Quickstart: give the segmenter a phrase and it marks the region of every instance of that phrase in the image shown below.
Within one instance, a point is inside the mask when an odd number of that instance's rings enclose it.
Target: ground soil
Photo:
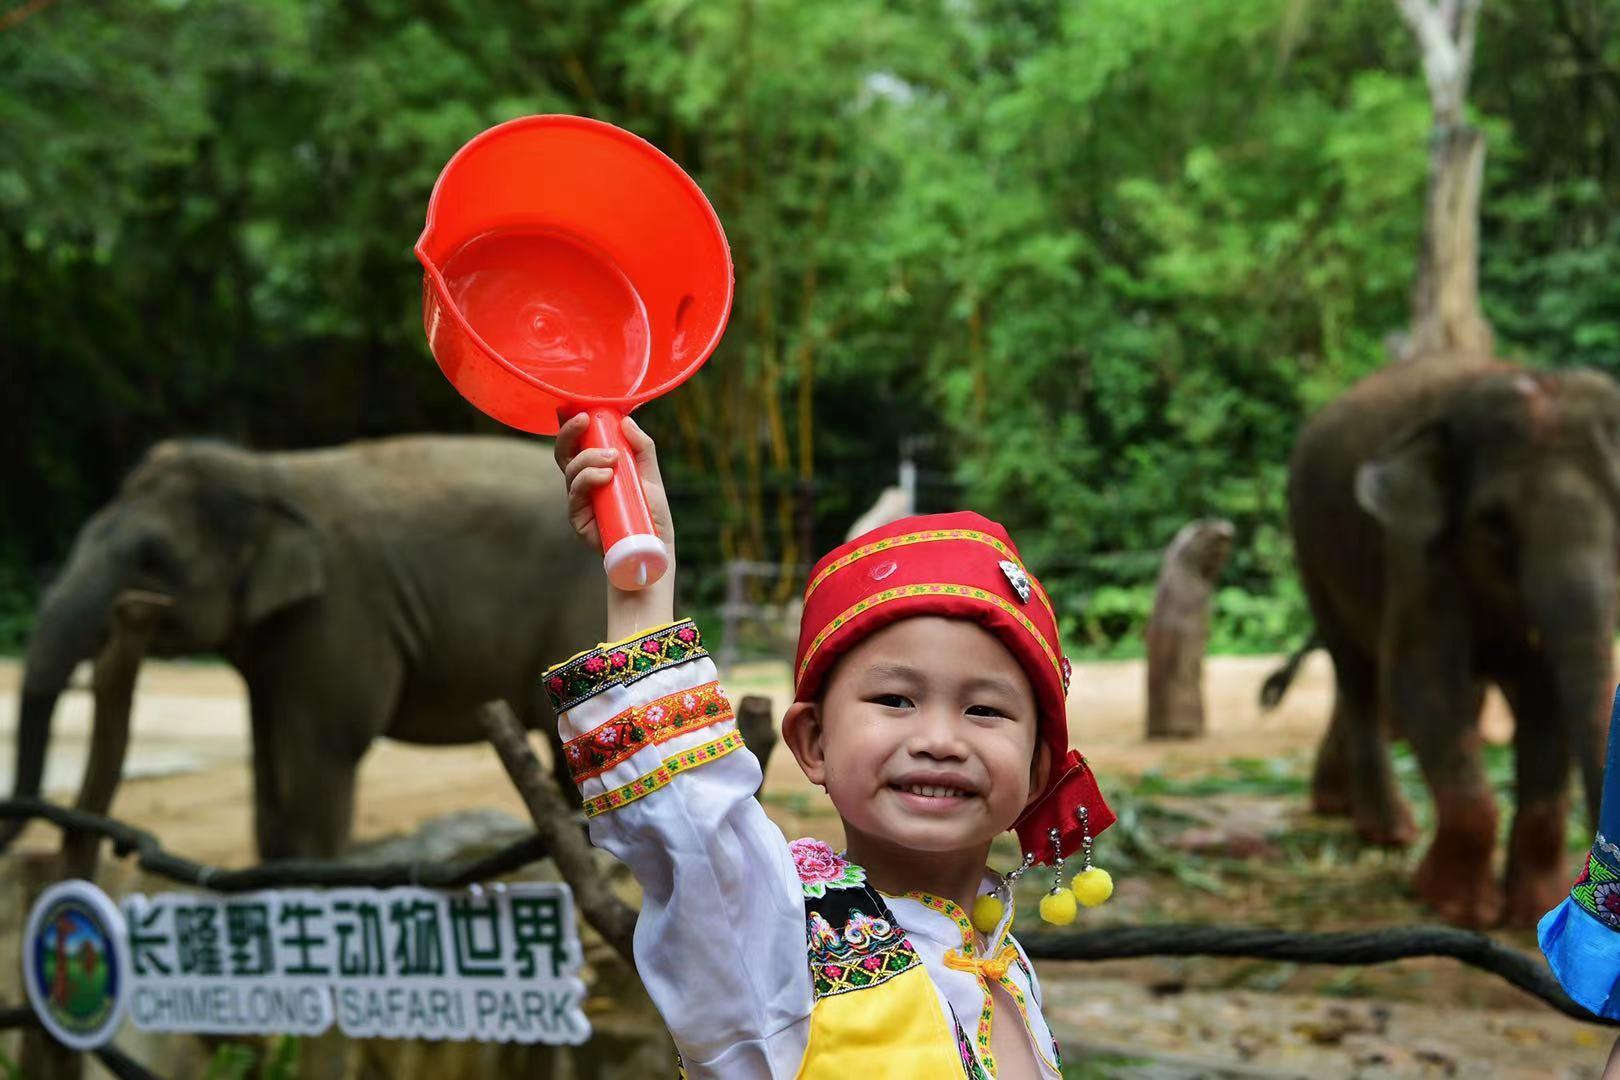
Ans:
[[[1333,929],[1433,921],[1409,895],[1407,884],[1415,856],[1362,851],[1341,823],[1309,816],[1302,784],[1330,702],[1330,667],[1318,654],[1277,711],[1261,713],[1256,694],[1275,657],[1215,657],[1207,670],[1208,734],[1197,741],[1168,744],[1145,741],[1143,665],[1130,661],[1079,665],[1070,706],[1076,740],[1117,800],[1133,809],[1119,831],[1098,842],[1098,862],[1120,868],[1116,899],[1082,917],[1088,925],[1195,922]],[[1194,959],[1041,965],[1050,1014],[1079,1076],[1409,1076],[1598,1077],[1614,1032],[1564,1018],[1493,978],[1445,960],[1421,960],[1358,968],[1311,968],[1272,963]],[[241,683],[230,669],[212,664],[151,663],[141,672],[127,772],[112,813],[159,835],[168,849],[203,862],[235,867],[253,862],[247,721]],[[521,817],[524,811],[489,747],[423,748],[382,741],[365,758],[355,826],[359,841],[391,837],[452,811],[491,807]],[[762,801],[789,836],[814,834],[837,843],[839,825],[784,752],[771,759]],[[70,798],[83,762],[89,726],[89,694],[70,691],[58,711],[46,786],[55,797]],[[727,680],[734,693],[770,693],[780,708],[788,699],[784,664],[744,665]],[[0,660],[0,745],[13,743],[18,666]],[[1484,721],[1488,741],[1502,744],[1512,723],[1494,698]],[[19,841],[19,851],[46,851],[57,844],[53,830],[35,825]],[[1534,955],[1534,938],[1519,932],[1500,939]],[[0,753],[0,789],[10,790],[10,749]],[[10,974],[0,981],[0,997],[15,1000]]]

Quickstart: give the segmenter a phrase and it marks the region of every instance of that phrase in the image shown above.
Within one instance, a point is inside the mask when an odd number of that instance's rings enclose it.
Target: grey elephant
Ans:
[[[420,436],[388,439],[310,451],[259,454],[213,441],[169,441],[154,447],[129,475],[116,497],[83,525],[64,569],[45,595],[27,651],[20,712],[15,791],[20,796],[38,795],[55,703],[76,663],[94,655],[108,632],[112,604],[125,590],[139,589],[173,598],[148,640],[155,655],[218,653],[239,670],[250,694],[257,845],[262,858],[331,857],[349,840],[357,765],[375,737],[434,745],[481,740],[478,708],[503,698],[528,725],[556,734],[538,677],[544,665],[601,636],[601,564],[574,539],[549,445],[501,437]]]
[[[1568,890],[1563,853],[1569,772],[1578,763],[1593,823],[1600,794],[1615,617],[1620,507],[1620,387],[1591,370],[1536,374],[1510,364],[1413,360],[1393,365],[1356,385],[1305,425],[1294,452],[1289,479],[1290,518],[1300,571],[1321,641],[1334,658],[1337,701],[1315,765],[1314,802],[1319,812],[1348,812],[1365,841],[1402,846],[1414,840],[1414,825],[1395,788],[1385,734],[1409,738],[1435,803],[1436,833],[1415,877],[1415,891],[1449,922],[1529,926]],[[1491,870],[1498,814],[1482,763],[1479,716],[1487,684],[1499,686],[1513,712],[1517,804],[1507,851],[1504,894]]]

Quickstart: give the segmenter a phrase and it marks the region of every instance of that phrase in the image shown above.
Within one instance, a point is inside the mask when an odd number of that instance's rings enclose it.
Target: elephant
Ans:
[[[1562,857],[1571,765],[1579,766],[1594,827],[1601,792],[1615,619],[1620,510],[1620,386],[1594,371],[1533,372],[1500,360],[1455,363],[1433,358],[1401,361],[1360,381],[1304,425],[1292,456],[1288,483],[1289,517],[1299,568],[1319,639],[1334,661],[1336,701],[1315,765],[1312,802],[1320,813],[1348,813],[1364,842],[1403,847],[1416,839],[1413,821],[1395,789],[1386,735],[1408,738],[1434,801],[1436,832],[1414,876],[1414,891],[1447,921],[1464,926],[1530,925],[1568,890]],[[1491,870],[1498,814],[1482,762],[1479,716],[1487,685],[1499,686],[1514,715],[1515,810],[1501,887]]]
[[[551,709],[539,681],[543,665],[600,638],[604,628],[601,562],[576,541],[567,519],[566,497],[548,444],[496,436],[405,436],[312,450],[258,453],[213,440],[170,440],[154,446],[128,475],[114,499],[83,524],[60,575],[46,590],[26,652],[19,713],[15,795],[39,794],[55,704],[77,662],[95,655],[108,635],[112,604],[133,589],[171,599],[147,637],[151,655],[219,654],[239,671],[249,692],[256,845],[262,858],[334,857],[350,838],[357,766],[378,736],[419,744],[464,744],[484,738],[478,709],[491,700],[505,700],[528,727],[547,730],[560,769]],[[14,827],[0,836],[0,850],[16,836]]]

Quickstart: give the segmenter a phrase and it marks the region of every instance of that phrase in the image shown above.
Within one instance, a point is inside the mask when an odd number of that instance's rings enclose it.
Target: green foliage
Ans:
[[[262,1047],[243,1043],[227,1042],[218,1046],[205,1072],[205,1080],[247,1080],[255,1076],[260,1080],[296,1080],[301,1042],[296,1036],[281,1036],[270,1040]]]
[[[1296,758],[1260,758],[1239,757],[1228,759],[1207,773],[1191,778],[1171,779],[1156,768],[1145,772],[1131,790],[1134,797],[1147,797],[1169,795],[1199,797],[1218,794],[1260,796],[1303,796],[1308,788],[1305,764]]]
[[[265,1056],[260,1073],[261,1080],[295,1080],[299,1076],[300,1040],[293,1036],[283,1036],[276,1039],[270,1052]]]
[[[236,1043],[227,1043],[218,1046],[205,1074],[205,1080],[249,1080],[256,1055],[250,1047]]]
[[[1117,1054],[1105,1054],[1089,1055],[1079,1062],[1064,1063],[1062,1073],[1064,1080],[1114,1080],[1122,1076],[1135,1075],[1144,1070],[1151,1070],[1154,1063],[1149,1059]]]
[[[1384,335],[1403,326],[1420,225],[1429,117],[1415,49],[1390,5],[1281,0],[902,0],[585,1],[544,8],[482,1],[140,0],[115,7],[49,4],[0,33],[0,396],[9,403],[0,441],[0,648],[16,644],[18,619],[78,526],[149,443],[171,434],[215,433],[263,446],[306,446],[406,430],[492,430],[443,381],[423,348],[412,245],[436,170],[481,127],[524,113],[570,110],[617,122],[654,140],[694,173],[718,208],[733,244],[739,290],[726,340],[700,378],[648,411],[679,499],[690,599],[717,604],[724,556],[808,561],[800,536],[808,509],[811,548],[827,548],[891,476],[901,441],[931,435],[923,509],[969,504],[1008,523],[1084,652],[1114,656],[1137,648],[1163,546],[1193,516],[1230,518],[1238,538],[1215,605],[1214,649],[1280,648],[1307,626],[1282,517],[1287,456],[1301,419],[1384,359]],[[1481,286],[1505,353],[1545,364],[1585,363],[1620,372],[1620,93],[1620,40],[1607,7],[1504,0],[1487,6],[1473,82],[1478,120],[1490,134]]]

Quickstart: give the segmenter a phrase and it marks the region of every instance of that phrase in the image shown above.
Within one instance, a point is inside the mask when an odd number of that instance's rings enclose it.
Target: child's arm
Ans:
[[[694,1075],[793,1075],[804,1045],[790,1034],[808,1015],[811,1003],[802,892],[784,837],[753,798],[762,777],[757,761],[745,747],[696,625],[673,621],[674,530],[652,440],[628,419],[623,430],[640,472],[656,532],[671,551],[671,570],[659,583],[635,593],[608,588],[608,628],[614,643],[588,650],[545,673],[569,764],[584,801],[592,841],[628,865],[642,886],[643,902],[635,936],[636,967]],[[576,449],[584,417],[575,417],[560,429],[556,452],[568,485],[570,521],[585,543],[600,546],[590,496],[611,477],[612,451]]]
[[[622,591],[607,583],[607,624],[609,640],[619,640],[641,629],[666,624],[674,620],[674,584],[676,562],[673,523],[652,440],[631,418],[625,417],[622,430],[627,443],[634,452],[655,531],[666,546],[670,559],[667,573],[656,583],[637,591]],[[599,551],[602,544],[590,497],[610,480],[618,451],[598,448],[578,451],[578,442],[587,427],[584,412],[571,417],[559,430],[554,452],[563,471],[568,494],[568,510],[571,524],[586,544]]]

